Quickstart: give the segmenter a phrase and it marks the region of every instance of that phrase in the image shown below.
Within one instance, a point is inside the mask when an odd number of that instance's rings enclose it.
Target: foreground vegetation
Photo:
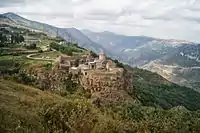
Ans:
[[[129,133],[133,132],[144,133],[148,132],[177,133],[200,133],[200,111],[191,112],[183,108],[173,108],[169,110],[158,109],[134,104],[135,105],[122,105],[97,108],[95,105],[91,104],[84,91],[79,89],[61,96],[60,93],[54,94],[36,89],[32,87],[16,83],[16,82],[5,80],[0,80],[0,100],[1,104],[0,113],[0,131],[6,133],[14,132],[17,133],[27,132],[36,133],[47,133],[51,132],[56,133],[71,132],[90,133],[88,132],[97,133],[103,133],[110,132],[121,133],[125,132]]]

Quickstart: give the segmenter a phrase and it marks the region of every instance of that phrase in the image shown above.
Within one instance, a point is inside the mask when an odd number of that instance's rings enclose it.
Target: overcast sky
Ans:
[[[131,35],[143,35],[156,37],[161,38],[169,38],[185,40],[194,41],[200,42],[200,0],[0,0],[0,13],[11,12],[17,13],[22,16],[29,19],[47,23],[55,26],[62,27],[75,27],[81,29],[89,29],[93,31],[110,31],[115,32],[120,34]]]

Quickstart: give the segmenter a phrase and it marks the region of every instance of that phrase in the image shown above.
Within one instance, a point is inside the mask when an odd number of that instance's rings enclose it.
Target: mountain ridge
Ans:
[[[162,39],[145,36],[129,36],[121,35],[109,32],[109,34],[104,32],[92,32],[88,30],[82,30],[82,32],[95,42],[101,44],[105,49],[112,50],[113,54],[118,56],[120,60],[132,66],[138,66],[143,65],[149,62],[165,55],[166,54],[171,53],[170,51],[179,46],[186,44],[194,44],[194,43],[183,40],[167,39]]]
[[[0,16],[6,17],[7,18],[13,21],[14,24],[22,26],[29,28],[33,28],[32,29],[41,31],[47,33],[51,35],[57,36],[58,35],[65,39],[67,41],[74,43],[78,43],[78,45],[85,48],[90,49],[93,51],[98,53],[99,52],[103,50],[106,51],[106,50],[102,48],[99,44],[97,44],[92,41],[80,31],[78,29],[72,28],[60,28],[47,24],[39,22],[26,19],[14,13],[3,13],[5,14],[0,14]],[[73,34],[77,34],[80,36],[75,35]]]
[[[141,37],[150,38],[158,40],[163,40],[167,41],[171,42],[169,41],[174,42],[172,41],[176,42],[187,43],[191,43],[196,44],[194,42],[185,40],[176,39],[170,38],[172,39],[163,39],[156,37],[147,36],[143,35],[135,35],[137,36],[129,35],[125,35],[116,33],[109,31],[104,30],[106,31],[100,31],[102,32],[98,31],[100,32],[90,30],[88,29],[82,29],[80,30],[84,33],[88,32],[100,34],[105,34],[106,33],[107,34],[120,36],[131,37]]]

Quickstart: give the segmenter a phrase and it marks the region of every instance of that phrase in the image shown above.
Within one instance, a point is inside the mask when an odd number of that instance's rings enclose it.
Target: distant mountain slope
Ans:
[[[114,50],[118,50],[120,51],[124,50],[126,48],[132,49],[145,43],[153,40],[153,38],[140,36],[130,36],[118,35],[114,33],[106,31],[102,32],[92,32],[88,30],[83,30],[81,31],[91,39],[96,42],[102,45],[107,48],[112,49],[114,47],[118,48]]]
[[[5,16],[4,16],[0,14],[0,24],[14,24],[14,22],[10,19]]]
[[[200,67],[200,44],[196,44],[198,45],[185,45],[181,47],[179,47],[177,51],[172,54],[167,56],[163,59],[162,58],[162,63],[165,65],[170,65],[172,64],[177,65],[183,67]]]
[[[185,44],[193,44],[193,43],[185,41],[171,40],[166,40],[154,38],[143,36],[130,36],[118,35],[114,33],[108,32],[92,32],[88,30],[82,30],[82,32],[86,35],[92,40],[100,44],[105,48],[112,51],[114,55],[118,55],[121,60],[126,63],[127,63],[132,66],[138,66],[143,65],[153,60],[164,57],[165,55],[169,55],[177,50],[176,48],[183,46]]]
[[[151,71],[156,72],[164,77],[169,80],[175,83],[186,86],[191,87],[197,90],[198,91],[200,91],[200,52],[199,54],[200,49],[200,45],[185,45],[183,46],[178,48],[175,52],[170,55],[166,55],[164,58],[153,61],[141,67],[143,68]]]
[[[134,67],[137,66],[141,68],[146,69],[159,74],[171,81],[178,84],[194,88],[200,91],[200,51],[200,45],[191,42],[176,40],[167,40],[148,37],[142,36],[129,36],[119,35],[109,32],[92,32],[88,30],[81,31],[86,34],[90,39],[102,45],[103,47],[112,51],[114,55],[118,56],[118,59]]]
[[[6,18],[12,21],[14,24],[22,26],[36,30],[42,31],[55,36],[58,35],[65,39],[66,40],[74,43],[78,43],[79,45],[80,46],[91,50],[95,52],[99,52],[103,50],[106,52],[106,50],[104,49],[99,45],[92,41],[86,36],[83,34],[78,30],[74,28],[58,28],[47,24],[41,23],[34,21],[29,20],[22,17],[13,13],[7,13],[0,15],[1,17],[0,16],[0,21],[4,20],[2,19],[1,18]]]

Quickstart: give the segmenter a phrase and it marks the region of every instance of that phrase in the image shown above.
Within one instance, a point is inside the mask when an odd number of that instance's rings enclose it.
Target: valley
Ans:
[[[96,42],[90,37],[88,37],[78,30],[73,28],[69,28],[63,29],[25,19],[13,13],[7,13],[0,16],[0,112],[0,132],[8,133],[12,132],[17,133],[27,132],[34,133],[61,133],[65,132],[76,133],[136,133],[158,132],[167,133],[172,132],[195,133],[199,133],[200,113],[200,92],[198,92],[199,61],[198,46],[188,42],[182,41],[178,42],[174,40],[161,40],[148,37],[127,37],[128,39],[123,42],[118,35],[113,40],[118,39],[119,44],[109,40],[110,47],[105,43]],[[187,83],[189,87],[179,86],[180,82],[184,85]],[[113,36],[113,33],[105,32],[106,35]],[[143,68],[131,67],[135,65]],[[136,44],[131,45],[134,39]],[[150,70],[160,74],[154,73],[146,70]],[[194,87],[193,81],[197,81]],[[186,56],[190,59],[185,60]],[[172,83],[176,81],[178,84]]]
[[[196,91],[200,88],[199,84],[199,80],[198,76],[193,76],[191,79],[188,77],[194,73],[199,73],[198,71],[199,69],[194,69],[197,67],[199,67],[199,57],[195,55],[195,51],[198,56],[198,48],[196,48],[197,44],[190,42],[182,40],[173,40],[175,39],[168,40],[149,37],[143,36],[130,36],[118,35],[114,33],[106,31],[104,32],[93,32],[88,30],[84,30],[80,31],[74,28],[66,28],[64,29],[33,21],[28,20],[17,15],[12,13],[7,13],[2,15],[3,20],[2,23],[4,22],[9,23],[13,25],[17,25],[21,27],[24,27],[47,33],[53,36],[59,35],[60,36],[67,41],[74,43],[76,43],[81,47],[92,50],[96,53],[103,51],[110,57],[118,60],[133,67],[138,67],[149,70],[155,72],[156,68],[152,68],[151,63],[152,62],[163,69],[167,69],[156,72],[172,82],[189,87],[193,88],[193,86]],[[173,74],[169,74],[166,77],[166,73],[161,72],[163,71],[173,71]],[[191,72],[185,71],[188,67],[194,68]],[[171,66],[178,67],[171,70]],[[181,71],[179,67],[186,67]],[[159,60],[163,60],[162,62],[156,63]],[[183,51],[188,49],[190,51]],[[162,67],[163,64],[165,67]],[[178,76],[174,76],[174,74]]]
[[[199,77],[200,67],[184,67],[173,65],[175,66],[167,65],[163,65],[163,64],[156,61],[155,61],[141,67],[143,69],[150,70],[150,71],[158,73],[160,75],[161,75],[168,80],[181,85],[184,86],[186,86],[195,89],[197,91],[199,91],[199,86],[200,82],[199,81]]]
[[[170,81],[180,85],[189,87],[194,89],[200,91],[199,75],[200,71],[199,56],[199,44],[192,43],[192,42],[176,40],[170,39],[172,40],[167,40],[148,37],[142,36],[130,36],[118,35],[114,33],[108,32],[94,32],[87,30],[82,30],[89,38],[97,43],[101,44],[106,49],[112,50],[113,54],[116,58],[125,63],[133,67],[137,67],[151,71],[157,73]]]
[[[153,61],[141,67],[142,68],[155,72],[156,72],[161,75],[165,78],[171,81],[181,85],[190,87],[198,91],[199,91],[199,83],[200,85],[199,78],[200,71],[199,56],[199,46],[198,44],[196,45],[185,45],[179,48],[177,51],[170,55],[165,56],[164,58]]]

